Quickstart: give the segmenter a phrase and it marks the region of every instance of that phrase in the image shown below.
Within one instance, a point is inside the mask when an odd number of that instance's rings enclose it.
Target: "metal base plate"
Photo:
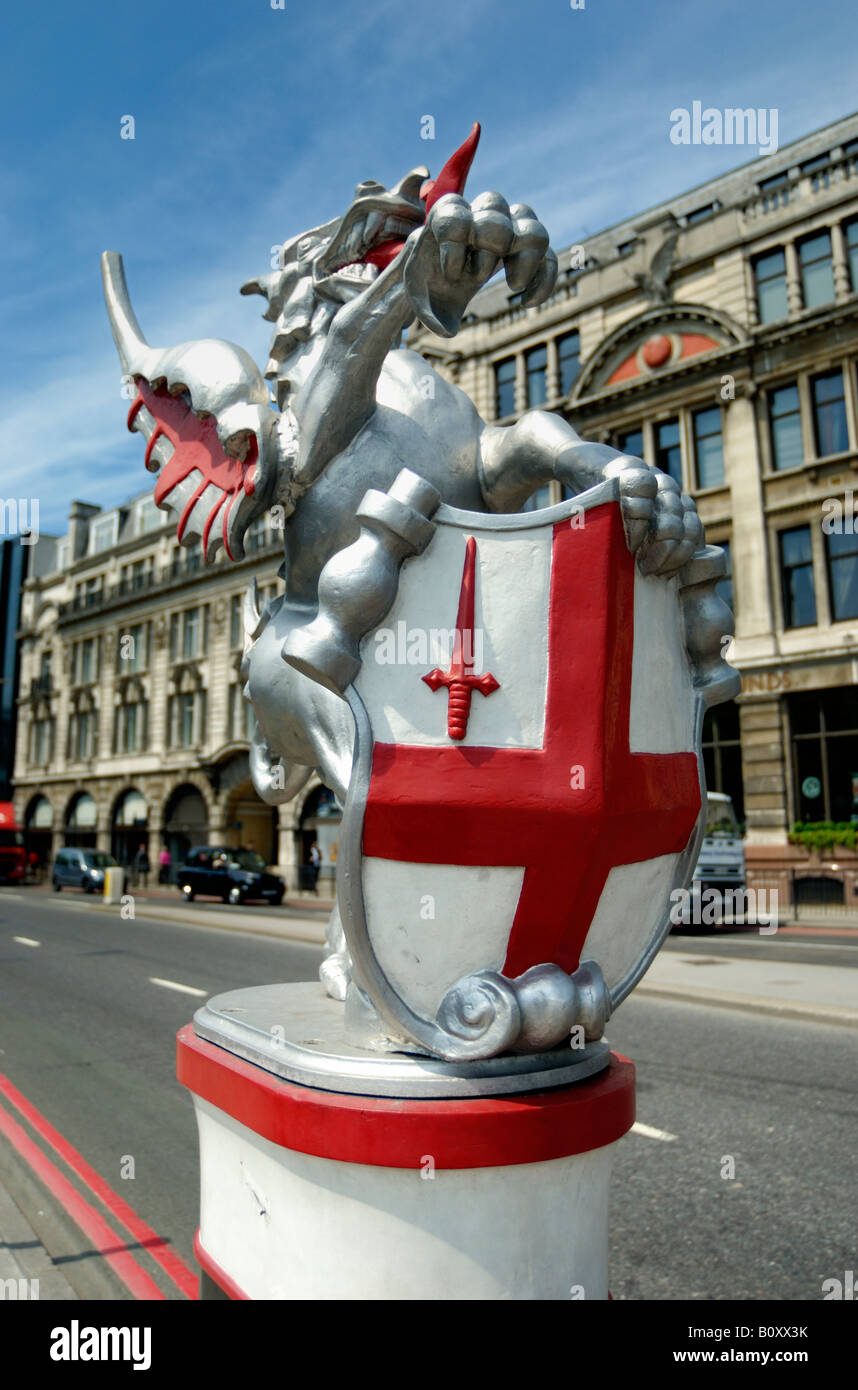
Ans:
[[[290,1081],[324,1090],[350,1094],[408,1098],[475,1097],[526,1092],[572,1084],[595,1075],[609,1065],[610,1047],[603,1041],[576,1050],[569,1046],[538,1054],[508,1055],[475,1062],[449,1062],[397,1052],[376,1052],[356,1045],[346,1037],[344,1005],[328,997],[322,985],[314,982],[270,985],[233,991],[213,997],[193,1017],[196,1035]]]

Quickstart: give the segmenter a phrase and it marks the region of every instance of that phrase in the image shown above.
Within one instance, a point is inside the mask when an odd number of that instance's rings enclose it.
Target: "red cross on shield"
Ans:
[[[536,964],[553,963],[572,973],[596,941],[610,985],[629,971],[664,919],[678,862],[692,839],[702,806],[697,714],[688,655],[684,648],[676,581],[640,576],[627,547],[619,506],[608,500],[579,513],[572,503],[521,517],[485,518],[441,508],[438,534],[423,555],[404,567],[394,609],[362,646],[363,669],[355,684],[372,724],[373,742],[362,824],[362,889],[371,947],[397,992],[418,1012],[433,1011],[449,986],[470,970],[491,969],[513,978]],[[449,735],[446,691],[437,678],[446,668],[431,648],[432,631],[449,631],[468,613],[475,675],[492,673],[491,699],[475,693],[464,737]],[[423,678],[434,661],[436,680],[430,689]],[[462,679],[461,659],[448,680]]]

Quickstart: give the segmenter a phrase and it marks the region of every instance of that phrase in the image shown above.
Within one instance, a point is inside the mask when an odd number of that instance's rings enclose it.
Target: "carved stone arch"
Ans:
[[[300,830],[306,804],[312,795],[317,792],[324,785],[315,770],[304,786],[290,804],[292,809],[292,828],[296,833]]]
[[[653,307],[623,323],[603,340],[579,373],[570,395],[571,406],[599,391],[658,376],[664,370],[676,371],[702,356],[736,348],[749,343],[748,333],[729,315],[708,306],[692,303],[672,303]]]
[[[216,798],[206,777],[200,772],[189,770],[187,772],[177,775],[171,782],[166,791],[164,798],[164,809],[165,821],[172,801],[183,788],[191,788],[199,792],[203,800],[208,816],[212,817],[216,810]]]

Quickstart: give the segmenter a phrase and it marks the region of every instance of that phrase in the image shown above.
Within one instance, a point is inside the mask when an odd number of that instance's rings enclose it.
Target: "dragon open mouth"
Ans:
[[[399,255],[412,231],[423,224],[431,206],[447,193],[463,193],[465,183],[480,137],[480,124],[475,123],[467,139],[446,162],[435,181],[424,177],[417,171],[407,176],[391,193],[372,181],[361,185],[357,197],[328,249],[317,263],[317,270],[323,277],[338,275],[361,283],[370,281]]]

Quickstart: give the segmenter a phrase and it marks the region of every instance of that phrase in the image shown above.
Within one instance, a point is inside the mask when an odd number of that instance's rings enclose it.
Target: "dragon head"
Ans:
[[[480,125],[475,123],[468,137],[446,163],[435,181],[424,166],[413,169],[390,189],[371,179],[357,185],[352,202],[341,216],[291,238],[280,247],[276,270],[249,280],[240,288],[243,295],[260,294],[269,302],[263,317],[275,324],[265,376],[278,382],[279,406],[285,403],[290,387],[288,362],[297,354],[303,354],[310,340],[324,335],[338,309],[360,292],[401,253],[410,234],[423,223],[431,206],[446,193],[461,193],[479,141]]]

